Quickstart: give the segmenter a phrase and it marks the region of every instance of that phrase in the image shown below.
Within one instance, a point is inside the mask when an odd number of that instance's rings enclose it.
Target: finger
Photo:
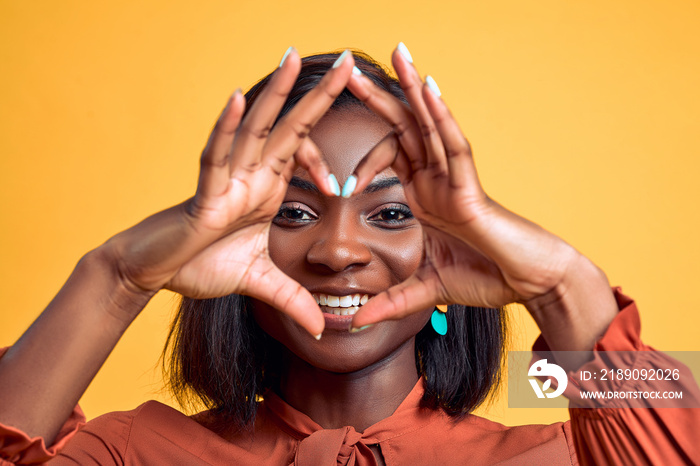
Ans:
[[[200,170],[197,194],[207,197],[222,195],[228,188],[230,172],[229,173],[230,152],[237,128],[245,109],[245,99],[238,88],[231,97],[215,126],[200,159]]]
[[[385,320],[397,320],[417,312],[433,307],[439,301],[436,293],[437,285],[433,280],[425,281],[414,274],[405,281],[371,298],[355,315],[352,322],[352,328],[359,328]]]
[[[263,163],[269,166],[279,174],[287,162],[297,150],[302,142],[308,135],[311,129],[325,114],[345,88],[354,66],[354,61],[350,52],[346,50],[338,58],[331,69],[329,69],[317,85],[302,98],[277,124],[267,140],[264,148]]]
[[[370,79],[363,75],[353,74],[350,78],[347,86],[353,94],[369,108],[391,125],[405,151],[413,170],[423,169],[426,165],[426,156],[425,149],[415,117],[408,106],[391,94],[376,86]]]
[[[245,116],[239,128],[238,133],[234,141],[233,148],[234,159],[231,165],[231,171],[238,167],[250,167],[258,165],[261,160],[262,149],[273,126],[297,78],[301,65],[301,60],[298,53],[294,48],[290,47],[278,69],[274,73],[265,87]]]
[[[392,167],[397,174],[402,183],[405,184],[410,180],[411,174],[410,164],[401,146],[395,133],[391,132],[386,136],[367,153],[358,164],[353,173],[356,179],[356,185],[352,192],[343,193],[348,197],[354,193],[361,192],[369,185],[376,175],[383,171],[388,167]]]
[[[322,193],[328,196],[337,196],[341,193],[337,180],[334,175],[330,175],[330,169],[323,158],[320,150],[312,140],[307,137],[302,140],[294,156],[297,165],[305,169],[310,175],[316,186],[320,189]],[[290,170],[285,179],[291,179],[292,172]]]
[[[456,188],[468,186],[479,186],[470,145],[464,136],[458,124],[441,98],[439,89],[432,78],[428,77],[427,82],[422,88],[422,92],[427,108],[430,113],[443,142],[448,166],[450,186]]]
[[[260,293],[250,294],[255,298],[262,300],[290,317],[313,336],[318,339],[325,328],[325,321],[321,310],[311,294],[297,282],[293,280],[271,263],[269,268],[263,271],[259,276],[254,278],[255,282],[255,289]]]
[[[400,85],[404,92],[417,121],[426,151],[427,168],[439,172],[446,172],[447,165],[443,143],[424,101],[422,94],[423,83],[413,63],[412,57],[402,41],[392,54],[392,62],[398,76]]]

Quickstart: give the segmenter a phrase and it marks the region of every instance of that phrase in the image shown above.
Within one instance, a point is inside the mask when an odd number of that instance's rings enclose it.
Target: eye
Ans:
[[[386,221],[399,221],[405,219],[405,213],[396,209],[385,209],[375,216],[376,219]]]
[[[402,226],[409,222],[414,217],[408,207],[402,204],[392,204],[390,205],[386,205],[381,207],[368,216],[369,221],[378,223],[382,226],[391,228],[392,227]]]
[[[309,220],[312,218],[308,213],[303,210],[299,209],[282,209],[277,215],[288,220]]]
[[[308,223],[318,218],[312,211],[312,210],[303,204],[299,203],[285,203],[281,205],[277,215],[273,220],[274,224],[286,226],[291,226]]]

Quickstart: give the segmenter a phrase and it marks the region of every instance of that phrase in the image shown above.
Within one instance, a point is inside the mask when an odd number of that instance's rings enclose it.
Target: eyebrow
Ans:
[[[313,183],[302,179],[295,176],[290,179],[289,185],[303,190],[310,191],[320,194],[320,191],[317,186]]]
[[[375,192],[393,187],[401,184],[399,178],[395,177],[386,178],[380,179],[371,183],[364,189],[363,193],[366,194]],[[320,194],[320,191],[314,183],[307,181],[293,175],[288,185],[307,191],[309,191]]]
[[[363,193],[371,193],[382,190],[390,188],[396,185],[400,185],[401,183],[398,177],[391,177],[389,178],[385,178],[375,181],[371,183],[364,189]]]

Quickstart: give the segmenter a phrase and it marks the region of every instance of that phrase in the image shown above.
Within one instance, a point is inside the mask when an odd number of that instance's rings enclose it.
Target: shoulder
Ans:
[[[279,428],[263,416],[259,416],[251,432],[236,432],[226,427],[207,411],[191,417],[158,401],[149,401],[130,411],[108,413],[89,422],[81,429],[56,459],[56,463],[91,465],[134,464],[255,464],[268,462],[267,464],[284,464],[292,450],[293,439],[281,434]]]
[[[88,422],[81,431],[84,434],[88,434],[116,444],[129,443],[130,435],[134,428],[166,428],[174,423],[178,424],[186,421],[190,418],[178,411],[157,401],[148,401],[130,411],[117,411],[102,415]]]
[[[402,439],[393,439],[381,448],[390,456],[419,458],[418,463],[437,461],[448,464],[544,464],[563,465],[577,464],[569,422],[563,422],[547,425],[534,425],[508,426],[474,415],[469,415],[460,420],[454,420],[442,412],[436,412],[432,422],[420,431],[408,434]]]
[[[513,426],[507,426],[476,416],[470,416],[469,422],[479,426],[480,435],[475,440],[488,446],[487,450],[503,464],[540,464],[565,465],[578,464],[571,429],[570,421],[547,424],[537,424]]]
[[[81,464],[110,464],[145,463],[152,461],[169,463],[171,458],[174,464],[191,455],[198,457],[207,444],[207,439],[214,434],[183,413],[156,401],[149,401],[130,411],[114,412],[102,415],[87,423],[68,444],[57,459],[61,458]]]
[[[578,464],[571,428],[570,421],[547,424],[539,424],[512,426],[507,426],[476,416],[470,416],[470,422],[479,426],[480,435],[473,440],[488,446],[486,450],[491,452],[493,456],[498,458],[496,462],[501,462],[505,464],[560,464],[565,465]]]
[[[475,415],[469,415],[462,421],[453,424],[458,431],[471,437],[475,437],[480,439],[493,438],[500,443],[511,441],[526,445],[542,443],[559,438],[564,438],[570,431],[570,425],[569,421],[550,424],[535,424],[512,426],[507,426],[497,422]]]
[[[519,446],[523,448],[535,447],[553,441],[565,440],[570,434],[570,421],[550,424],[536,424],[509,426],[475,415],[469,415],[461,422],[453,423],[455,429],[463,435],[481,442],[496,443],[505,447],[512,445],[514,447]]]

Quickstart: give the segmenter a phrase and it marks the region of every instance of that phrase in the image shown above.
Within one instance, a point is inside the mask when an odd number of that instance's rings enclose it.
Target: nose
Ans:
[[[306,259],[309,264],[336,272],[340,272],[357,267],[365,266],[371,262],[372,252],[366,241],[363,241],[360,222],[346,221],[339,219],[325,225],[318,239],[308,250]]]

